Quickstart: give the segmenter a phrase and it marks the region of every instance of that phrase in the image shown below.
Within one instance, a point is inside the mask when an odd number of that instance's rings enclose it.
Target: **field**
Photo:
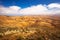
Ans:
[[[43,16],[39,15],[41,16],[0,16],[0,40],[60,40],[60,16]]]

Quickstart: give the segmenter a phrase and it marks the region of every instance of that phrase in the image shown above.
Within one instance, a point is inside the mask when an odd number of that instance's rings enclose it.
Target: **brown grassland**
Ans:
[[[0,40],[60,40],[60,16],[0,16]]]

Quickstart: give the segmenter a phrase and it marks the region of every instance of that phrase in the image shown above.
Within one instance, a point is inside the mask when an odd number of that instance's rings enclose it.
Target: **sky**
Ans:
[[[60,0],[0,0],[0,15],[47,15],[56,14],[60,14]]]
[[[60,0],[0,0],[0,5],[9,6],[16,5],[14,6],[19,6],[23,8],[28,7],[33,5],[44,4],[56,3],[60,3]]]

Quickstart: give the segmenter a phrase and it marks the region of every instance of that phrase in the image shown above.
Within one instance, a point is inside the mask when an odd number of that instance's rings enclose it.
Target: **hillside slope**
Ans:
[[[60,18],[59,20],[60,17],[58,16],[0,16],[0,40],[60,40]]]

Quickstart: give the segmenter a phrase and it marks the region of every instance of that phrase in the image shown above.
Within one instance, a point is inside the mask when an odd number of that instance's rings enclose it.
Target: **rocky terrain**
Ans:
[[[60,40],[60,16],[0,16],[0,40]]]

